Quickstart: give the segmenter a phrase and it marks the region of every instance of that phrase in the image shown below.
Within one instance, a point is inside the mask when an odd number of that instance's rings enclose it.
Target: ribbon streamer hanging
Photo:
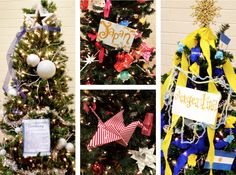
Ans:
[[[20,86],[19,82],[17,78],[15,70],[13,69],[13,65],[12,58],[11,58],[15,50],[16,45],[17,45],[24,35],[28,32],[30,32],[37,29],[43,29],[49,31],[54,31],[59,32],[61,31],[60,27],[41,26],[40,26],[37,26],[30,29],[26,29],[25,27],[22,27],[21,31],[16,35],[16,37],[11,44],[8,50],[6,57],[7,62],[8,66],[8,70],[6,75],[5,78],[4,83],[2,89],[3,87],[4,92],[6,92],[8,91],[8,87],[11,80],[13,80],[13,81],[16,86],[17,90],[20,94],[23,99],[26,99],[26,96],[21,89]]]

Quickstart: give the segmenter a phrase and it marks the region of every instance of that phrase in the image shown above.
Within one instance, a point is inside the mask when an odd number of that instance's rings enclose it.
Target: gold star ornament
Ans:
[[[221,8],[216,6],[216,1],[214,0],[196,0],[196,5],[192,6],[192,8],[194,11],[191,16],[195,18],[194,23],[194,24],[198,24],[202,27],[209,27],[210,24],[215,22],[214,19],[220,16],[220,10]]]

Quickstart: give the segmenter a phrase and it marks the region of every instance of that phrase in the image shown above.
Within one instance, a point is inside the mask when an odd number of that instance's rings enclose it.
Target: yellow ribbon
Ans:
[[[189,67],[191,68],[189,68],[192,73],[196,75],[199,75],[200,71],[200,67],[196,62]]]
[[[170,129],[168,130],[166,135],[162,143],[162,148],[164,156],[166,166],[165,169],[165,175],[172,175],[172,172],[168,162],[168,151],[172,137],[173,133],[173,130],[177,123],[179,119],[179,116],[175,115],[172,115],[172,123]],[[186,75],[182,72],[180,72],[177,81],[177,85],[185,87],[187,83],[187,79]],[[186,55],[183,52],[181,62],[181,68],[185,71],[189,70],[188,69],[188,63]]]
[[[228,58],[223,66],[223,69],[226,77],[231,87],[236,94],[236,83],[235,79],[236,81],[236,76],[234,70],[234,69],[229,59]]]

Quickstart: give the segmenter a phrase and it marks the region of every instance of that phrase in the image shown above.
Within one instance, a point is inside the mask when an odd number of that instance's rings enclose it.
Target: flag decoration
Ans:
[[[219,150],[215,150],[215,154],[213,163],[212,168],[212,169],[217,170],[221,170],[228,171],[232,170],[232,166],[234,162],[236,155],[236,153],[234,152],[227,152]],[[208,160],[206,160],[204,167],[206,169],[210,169],[210,165]]]
[[[229,44],[231,40],[228,36],[221,32],[220,37],[220,42],[221,40],[224,44],[228,45]]]
[[[124,124],[123,114],[124,110],[123,110],[119,112],[110,119],[103,123],[99,116],[95,113],[95,112],[91,107],[91,109],[95,115],[98,119],[98,128],[95,134],[88,145],[87,146],[88,149],[96,148],[95,147],[104,145],[108,143],[115,142],[124,146],[127,146],[129,141],[133,134],[137,126],[138,127],[143,127],[143,125],[141,122],[137,121],[135,121],[126,126]]]

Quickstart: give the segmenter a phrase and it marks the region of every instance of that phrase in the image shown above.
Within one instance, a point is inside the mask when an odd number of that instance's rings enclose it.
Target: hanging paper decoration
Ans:
[[[111,22],[103,19],[101,19],[100,23],[97,37],[97,41],[102,41],[103,43],[112,47],[118,48],[122,48],[126,51],[129,52],[136,34],[136,30],[135,30],[131,28],[120,25],[116,23]]]
[[[142,124],[138,121],[133,122],[127,126],[124,125],[123,114],[124,110],[121,111],[114,116],[110,119],[104,123],[95,112],[91,109],[94,113],[98,119],[98,128],[95,134],[88,145],[88,149],[90,149],[94,148],[98,146],[101,146],[108,143],[114,142],[114,141],[124,146],[127,146],[130,139],[134,132],[137,126],[138,127],[142,127]]]
[[[80,0],[80,9],[83,10],[87,10],[88,8],[89,3],[88,0]]]
[[[154,51],[155,49],[151,47],[148,46],[146,42],[142,42],[144,43],[141,43],[137,50],[133,50],[132,54],[136,59],[140,59],[140,57],[143,57],[147,63],[148,61],[149,63],[149,60],[151,56],[151,55]]]
[[[156,164],[155,166],[156,159],[156,155],[154,155],[154,148],[150,148],[150,149],[146,147],[147,148],[139,148],[139,151],[133,150],[129,150],[129,153],[133,155],[130,157],[138,162],[135,163],[137,163],[139,171],[142,172],[146,166],[152,168],[152,169],[156,169]]]
[[[104,18],[108,18],[109,16],[112,4],[111,5],[111,0],[106,0],[106,3],[104,9]]]
[[[119,54],[115,57],[117,58],[117,62],[115,63],[114,67],[118,72],[122,72],[124,69],[128,69],[131,65],[134,59],[133,56],[127,53],[125,55],[124,51],[122,54]]]

